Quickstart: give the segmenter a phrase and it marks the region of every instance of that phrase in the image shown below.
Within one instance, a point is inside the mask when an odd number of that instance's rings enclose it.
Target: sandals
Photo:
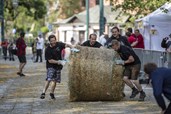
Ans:
[[[45,93],[42,93],[40,97],[42,99],[46,98],[45,97]]]

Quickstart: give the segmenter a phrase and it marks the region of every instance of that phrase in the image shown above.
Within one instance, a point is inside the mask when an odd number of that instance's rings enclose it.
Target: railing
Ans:
[[[141,84],[142,83],[147,83],[147,77],[145,77],[145,73],[143,71],[144,64],[149,63],[147,62],[152,62],[156,63],[158,67],[167,67],[171,68],[171,54],[167,53],[163,51],[159,51],[149,50],[140,49],[136,48],[136,49],[134,48],[135,53],[137,54],[140,59],[141,63],[141,70],[139,78]]]
[[[142,49],[134,48],[135,53],[137,54],[140,59],[142,64],[141,69],[142,71],[143,69],[143,65],[149,62],[153,62],[157,64],[158,66],[159,67],[163,67],[167,65],[165,65],[166,61],[166,57],[167,59],[166,54],[166,52],[161,51],[147,50]]]

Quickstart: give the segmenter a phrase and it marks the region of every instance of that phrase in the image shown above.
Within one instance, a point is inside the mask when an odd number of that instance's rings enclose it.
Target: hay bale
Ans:
[[[124,83],[123,85],[122,76],[122,71],[123,69],[121,65],[116,65],[113,61],[114,59],[118,59],[119,55],[112,50],[95,48],[77,46],[77,48],[81,51],[78,53],[71,53],[70,57],[69,70],[69,85],[70,97],[70,101],[100,101],[98,100],[104,101],[102,100],[109,101],[118,101],[122,99],[122,94]]]

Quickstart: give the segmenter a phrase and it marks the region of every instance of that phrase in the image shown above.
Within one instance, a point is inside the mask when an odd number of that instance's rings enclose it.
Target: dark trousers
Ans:
[[[170,103],[167,108],[164,114],[171,114],[171,103]]]
[[[36,53],[37,51],[36,62],[38,62],[40,56],[40,62],[42,62],[42,49],[37,49]]]
[[[1,48],[3,49],[3,57],[6,61],[7,57],[7,48],[5,47]]]
[[[13,51],[9,49],[8,51],[9,53],[9,58],[10,62],[12,59],[14,62],[14,56],[12,52]]]

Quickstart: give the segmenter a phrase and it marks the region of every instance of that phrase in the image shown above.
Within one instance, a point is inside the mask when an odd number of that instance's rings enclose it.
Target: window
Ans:
[[[81,6],[82,5],[84,8],[86,5],[86,0],[82,0]]]
[[[99,5],[99,0],[96,0],[96,5]]]

